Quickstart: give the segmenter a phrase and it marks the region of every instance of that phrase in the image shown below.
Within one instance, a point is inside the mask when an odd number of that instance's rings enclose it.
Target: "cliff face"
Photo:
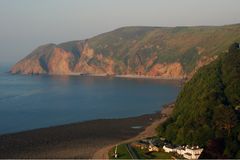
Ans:
[[[18,62],[16,65],[11,68],[11,73],[12,73],[16,74],[14,73],[29,74],[42,74],[47,72],[41,67],[41,66],[38,60],[32,60],[26,59],[26,60]]]
[[[66,51],[62,49],[57,47],[53,47],[52,50],[51,54],[47,56],[46,58],[44,54],[43,56],[38,56],[28,57],[24,59],[15,65],[11,70],[12,73],[33,74],[41,74],[45,73],[54,74],[66,74],[71,73],[70,64],[70,60],[74,58],[73,57],[72,53]]]
[[[159,76],[163,78],[178,79],[188,76],[190,77],[201,67],[217,58],[218,53],[225,51],[228,45],[234,41],[240,40],[240,25],[228,25],[230,26],[214,27],[176,27],[172,28],[152,27],[131,27],[121,28],[114,31],[97,36],[85,41],[75,41],[64,43],[58,45],[52,44],[41,46],[35,50],[28,56],[12,67],[11,72],[13,73],[30,74],[106,74],[111,75],[115,74],[122,75],[130,74],[134,75]]]

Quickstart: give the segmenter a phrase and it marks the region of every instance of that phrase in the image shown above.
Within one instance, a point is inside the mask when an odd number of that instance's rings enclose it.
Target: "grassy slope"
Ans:
[[[171,159],[172,157],[173,156],[169,153],[167,153],[162,150],[159,152],[150,152],[146,149],[143,150],[139,148],[134,148],[136,147],[132,148],[135,153],[139,158],[140,156],[140,159]],[[126,144],[122,144],[118,146],[118,152],[117,150],[118,156],[117,160],[118,159],[132,159],[127,149],[127,148]],[[114,159],[113,155],[114,153],[115,147],[111,149],[109,153],[109,157],[112,159]]]
[[[120,144],[122,145],[118,145],[118,149],[117,152],[118,156],[117,159],[132,159],[127,149],[126,144]],[[112,149],[109,153],[109,155],[110,159],[114,159],[113,154],[114,156],[115,148],[116,147],[112,148]]]
[[[21,61],[23,65],[29,60],[34,61],[40,61],[40,64],[44,71],[44,72],[48,72],[48,63],[55,47],[59,47],[67,51],[72,53],[73,57],[70,61],[69,67],[73,69],[78,62],[85,45],[85,44],[89,44],[90,47],[94,49],[95,53],[100,54],[114,61],[113,71],[114,70],[116,74],[123,74],[128,73],[133,74],[139,72],[137,71],[148,73],[156,63],[167,63],[180,62],[182,65],[185,73],[191,73],[201,59],[207,59],[220,54],[224,51],[226,51],[229,45],[234,42],[240,42],[240,24],[234,24],[236,25],[217,26],[183,27],[125,27],[106,33],[102,34],[84,41],[72,41],[64,43],[58,45],[52,44],[41,46],[35,50],[28,56]],[[95,54],[95,56],[88,60],[87,63],[95,67],[108,67],[108,63],[100,61]],[[35,64],[33,64],[28,67],[36,68]]]
[[[222,52],[226,50],[230,44],[236,41],[240,41],[240,24],[235,25],[231,25],[218,27],[176,27],[172,28],[164,27],[126,27],[115,30],[111,32],[105,33],[90,39],[89,43],[92,48],[94,48],[97,53],[101,53],[106,56],[113,56],[114,59],[123,62],[127,64],[126,59],[130,59],[131,64],[134,65],[134,57],[138,54],[141,58],[144,64],[155,54],[159,57],[155,60],[155,63],[161,62],[173,62],[180,61],[184,66],[185,71],[190,72],[194,67],[198,59],[203,56],[208,56],[217,55]]]
[[[139,148],[134,148],[136,152],[141,159],[172,159],[172,155],[169,153],[167,153],[162,150],[158,152],[149,152],[149,151],[145,149],[146,150],[143,150]]]

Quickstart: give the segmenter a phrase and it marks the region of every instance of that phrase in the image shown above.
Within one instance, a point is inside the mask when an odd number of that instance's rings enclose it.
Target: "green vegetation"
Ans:
[[[227,50],[231,43],[240,41],[240,24],[234,24],[236,25],[214,26],[184,27],[128,27],[120,28],[111,32],[105,33],[83,41],[72,41],[55,45],[57,44],[50,44],[42,46],[33,51],[30,55],[25,58],[17,65],[12,68],[12,73],[32,73],[32,70],[35,74],[44,73],[49,73],[54,74],[55,70],[49,68],[51,62],[55,59],[58,61],[53,55],[56,47],[60,48],[70,53],[70,57],[63,57],[64,61],[68,63],[69,70],[76,72],[97,72],[90,69],[92,67],[97,68],[101,68],[103,72],[107,72],[106,68],[111,68],[115,74],[129,74],[158,75],[159,70],[154,67],[156,64],[177,63],[179,64],[177,70],[182,72],[174,72],[174,68],[168,65],[166,69],[171,69],[165,76],[169,76],[171,78],[181,78],[184,76],[192,75],[193,71],[203,65],[208,63]],[[82,66],[86,66],[87,64],[91,67],[79,67]],[[99,59],[99,55],[101,55],[102,59]],[[39,64],[35,62],[41,62]]]
[[[122,145],[118,145],[117,152],[118,156],[117,159],[132,159],[127,149],[127,148],[126,144],[120,144]],[[115,147],[113,148],[112,149],[109,153],[110,160],[111,159],[115,159],[114,156]]]
[[[186,72],[191,72],[198,60],[199,60],[200,56],[198,53],[197,49],[196,48],[192,48],[190,49],[182,56],[180,61],[182,62],[183,67]]]
[[[137,147],[133,147],[130,145],[128,146],[132,147],[130,149],[135,153],[133,154],[139,158],[136,159],[171,159],[173,155],[171,153],[167,153],[162,150],[161,150],[158,152],[150,152],[146,149],[141,149]],[[116,159],[132,159],[132,158],[129,153],[127,149],[127,145],[129,144],[122,144],[118,146],[118,148],[117,152],[118,156]],[[114,156],[115,147],[113,147],[108,154],[110,159],[115,159]]]
[[[57,46],[60,47],[64,49],[66,51],[71,52],[75,55],[73,56],[80,57],[80,53],[82,49],[81,47],[81,43],[84,43],[81,41],[69,41],[71,42],[62,43]]]
[[[203,155],[203,158],[240,158],[240,122],[239,124],[240,116],[238,109],[240,105],[240,53],[239,44],[235,43],[229,48],[229,51],[220,55],[216,61],[200,69],[192,79],[187,83],[186,83],[178,97],[176,103],[172,116],[162,125],[158,129],[159,135],[165,137],[173,143],[176,144],[180,144],[199,145],[205,148]]]
[[[136,156],[140,159],[171,159],[172,155],[171,153],[167,153],[162,150],[158,152],[150,152],[146,149],[141,149],[137,147],[131,147],[132,150]],[[118,158],[116,159],[132,159],[132,158],[129,153],[127,149],[127,144],[122,144],[118,146],[117,154],[118,152]],[[110,159],[115,159],[114,156],[115,147],[110,150],[109,155]]]
[[[143,150],[139,148],[134,148],[134,149],[136,153],[140,158],[141,159],[171,159],[172,157],[173,156],[169,153],[167,153],[162,150],[158,152],[150,152],[146,149],[143,149]]]
[[[240,24],[230,25],[216,27],[124,27],[92,38],[88,40],[89,46],[94,49],[96,53],[100,53],[106,56],[111,56],[112,58],[122,62],[126,65],[126,56],[133,69],[141,65],[145,66],[145,70],[149,70],[148,61],[156,55],[158,58],[154,62],[154,64],[159,63],[165,63],[180,62],[183,66],[185,72],[188,73],[192,71],[196,67],[198,60],[204,56],[211,57],[215,55],[218,55],[227,50],[231,43],[240,40]],[[141,59],[141,63],[139,62],[139,58]]]

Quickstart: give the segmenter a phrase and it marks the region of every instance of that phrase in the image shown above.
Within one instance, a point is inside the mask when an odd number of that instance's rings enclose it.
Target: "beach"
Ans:
[[[162,114],[158,113],[144,115],[136,117],[120,119],[108,119],[96,120],[59,126],[39,129],[11,134],[1,135],[0,138],[0,158],[6,158],[4,159],[13,158],[85,158],[85,159],[92,158],[108,158],[107,156],[109,149],[117,144],[123,143],[140,139],[146,137],[154,136],[156,127],[165,120],[171,112],[171,107],[163,107]],[[166,116],[162,116],[163,113]]]
[[[154,76],[144,75],[128,74],[124,74],[120,75],[116,74],[117,75],[113,74],[109,74],[105,73],[100,74],[84,73],[80,73],[70,72],[72,73],[58,74],[48,74],[51,75],[58,75],[67,76],[65,75],[70,76],[82,76],[103,77],[110,77],[121,78],[138,79],[149,79],[164,80],[179,81],[183,81],[187,78],[185,76],[179,77],[175,77],[159,76]]]
[[[144,129],[145,130],[141,132],[136,136],[131,138],[120,142],[113,145],[111,145],[104,147],[99,150],[93,155],[93,159],[108,159],[108,154],[111,149],[112,148],[117,145],[121,144],[126,143],[137,141],[145,138],[152,137],[157,135],[156,130],[156,128],[168,118],[172,112],[173,108],[172,106],[167,106],[162,109],[160,114],[163,115],[159,118],[155,119],[155,121]]]

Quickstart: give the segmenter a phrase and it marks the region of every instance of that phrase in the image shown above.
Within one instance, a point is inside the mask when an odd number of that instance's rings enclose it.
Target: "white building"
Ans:
[[[168,146],[164,145],[163,147],[164,151],[169,153],[170,152],[176,152],[178,154],[183,156],[184,158],[189,159],[198,159],[200,156],[203,150],[203,148],[199,148],[198,146],[191,147],[187,146],[186,147],[184,146],[180,146],[176,148],[172,147],[173,146]]]
[[[176,149],[173,147],[169,145],[164,145],[163,147],[164,151],[168,153],[171,152],[176,152]]]
[[[152,144],[150,144],[148,150],[151,152],[156,151],[154,152],[159,152],[159,148],[156,146]]]
[[[180,146],[176,148],[176,152],[180,155],[183,155],[186,151],[185,152],[185,147],[184,146]]]
[[[203,148],[199,148],[198,146],[190,147],[186,146],[188,147],[185,147],[185,151],[186,151],[183,155],[184,158],[191,159],[198,159],[200,156],[203,150]]]

